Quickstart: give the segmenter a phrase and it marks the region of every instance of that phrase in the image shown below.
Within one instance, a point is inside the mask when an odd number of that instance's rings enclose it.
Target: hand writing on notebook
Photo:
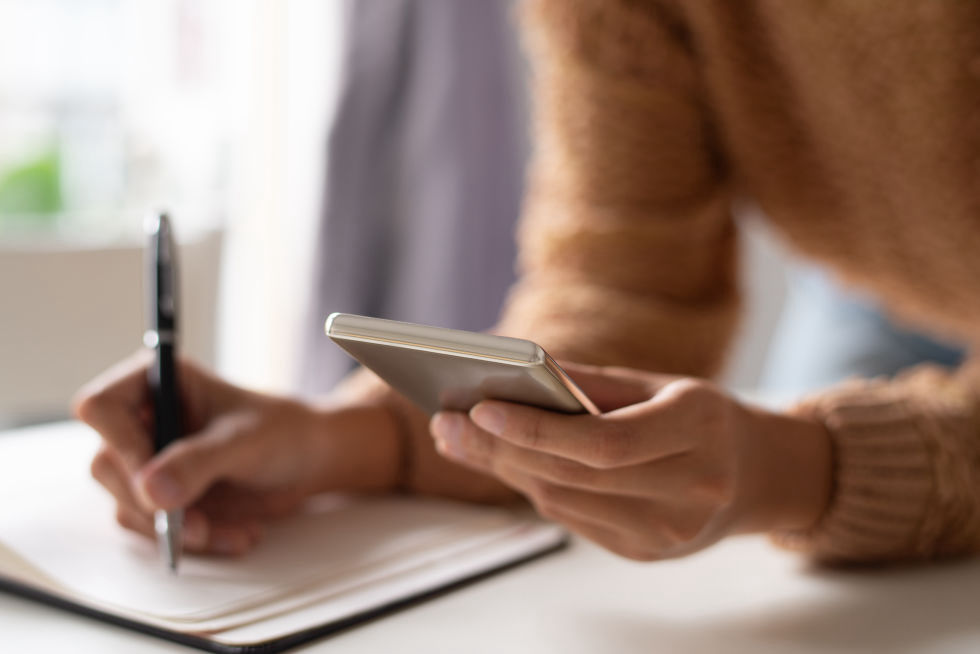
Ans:
[[[481,471],[489,472],[527,496],[542,514],[621,555],[644,561],[689,554],[733,533],[810,527],[822,512],[829,493],[829,442],[820,425],[743,406],[709,383],[630,370],[567,365],[566,370],[604,413],[599,416],[561,414],[509,403],[485,400],[467,414],[447,412],[434,416],[431,427],[441,453]]]
[[[181,363],[180,380],[187,436],[151,459],[151,406],[145,373],[151,357],[143,352],[102,374],[78,392],[74,412],[103,435],[103,446],[91,464],[93,476],[113,495],[117,503],[117,520],[125,527],[153,537],[153,510],[186,507],[184,546],[192,551],[240,555],[259,540],[264,522],[292,511],[310,494],[333,488],[370,489],[391,483],[394,455],[385,450],[384,439],[375,439],[373,448],[355,447],[350,441],[367,433],[384,433],[386,416],[374,410],[352,407],[321,409],[286,399],[240,389],[185,361]],[[320,437],[325,432],[336,434],[334,438]]]

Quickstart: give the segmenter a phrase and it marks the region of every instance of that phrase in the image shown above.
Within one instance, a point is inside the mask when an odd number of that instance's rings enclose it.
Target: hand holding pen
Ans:
[[[155,515],[185,513],[180,533],[165,530],[164,551],[236,556],[246,553],[261,541],[265,525],[296,510],[308,497],[324,491],[380,491],[396,488],[401,440],[392,423],[390,413],[362,402],[321,404],[257,392],[233,385],[192,361],[176,355],[175,347],[157,349],[168,320],[158,320],[154,311],[150,318],[152,351],[145,348],[97,376],[80,390],[74,400],[74,413],[101,434],[102,446],[91,462],[92,475],[115,499],[115,518],[122,527],[150,538],[157,538]],[[168,446],[160,438],[170,427],[157,426],[157,417],[179,417],[180,439]],[[173,383],[175,408],[156,410],[157,393]],[[153,282],[152,304],[158,295]],[[169,356],[175,368],[164,363]],[[364,434],[372,435],[367,447]]]

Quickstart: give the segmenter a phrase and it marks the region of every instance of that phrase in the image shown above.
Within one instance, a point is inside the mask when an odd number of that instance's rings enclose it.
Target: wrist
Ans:
[[[751,437],[755,442],[751,448],[755,455],[755,464],[750,467],[750,508],[745,531],[797,530],[810,528],[818,522],[828,507],[832,488],[833,462],[831,439],[824,426],[814,420],[747,407]]]
[[[321,406],[311,406],[307,437],[318,468],[319,490],[385,491],[394,489],[400,484],[402,472],[403,446],[398,423],[387,409],[377,406],[353,406],[342,404],[329,404]]]

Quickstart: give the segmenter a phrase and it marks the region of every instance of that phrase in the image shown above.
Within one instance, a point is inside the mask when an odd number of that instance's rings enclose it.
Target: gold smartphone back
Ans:
[[[599,413],[596,407],[541,347],[527,340],[340,313],[328,316],[325,327],[327,335],[357,360],[431,415],[441,409],[466,411],[482,399],[494,399],[516,402],[565,413]]]

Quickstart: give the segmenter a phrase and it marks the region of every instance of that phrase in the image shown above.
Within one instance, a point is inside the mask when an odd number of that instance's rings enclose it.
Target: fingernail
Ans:
[[[506,420],[505,412],[491,404],[480,403],[470,411],[470,416],[474,423],[486,431],[494,435],[499,435],[503,431]]]
[[[151,476],[145,480],[144,485],[147,494],[154,503],[162,507],[175,507],[181,498],[181,489],[176,479],[171,475],[165,472],[160,472]]]
[[[456,457],[461,456],[461,436],[464,418],[459,413],[442,412],[437,414],[433,419],[431,427],[432,432],[437,441],[446,454]]]

